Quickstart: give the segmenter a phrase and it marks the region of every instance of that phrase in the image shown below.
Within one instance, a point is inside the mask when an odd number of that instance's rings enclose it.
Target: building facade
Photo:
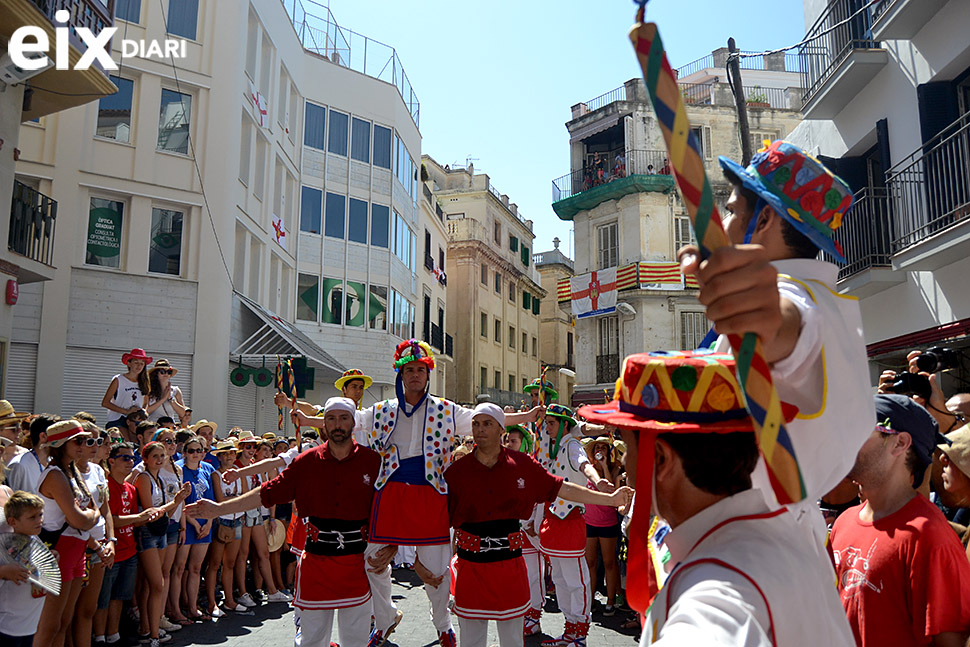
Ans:
[[[970,28],[970,12],[961,0],[883,0],[860,12],[858,4],[847,0],[804,0],[806,35],[813,40],[800,50],[805,91],[804,121],[789,138],[818,156],[847,181],[856,194],[856,203],[835,235],[843,247],[847,262],[839,273],[839,291],[859,298],[874,382],[884,368],[900,369],[909,350],[944,346],[958,349],[959,365],[943,378],[944,391],[965,390],[970,367],[970,308],[965,281],[970,269],[970,187],[970,44],[964,36]]]
[[[540,303],[539,357],[541,366],[547,367],[546,380],[552,384],[559,394],[559,401],[566,404],[571,403],[576,374],[575,351],[575,326],[572,316],[559,306],[557,292],[560,281],[567,280],[573,276],[573,262],[559,248],[560,240],[557,236],[553,241],[554,249],[534,254],[534,264],[540,275],[542,288],[546,292]]]
[[[523,387],[539,374],[539,305],[544,294],[532,255],[534,236],[531,221],[525,219],[508,197],[497,190],[488,175],[474,172],[473,167],[452,169],[425,155],[422,159],[435,197],[443,210],[447,224],[448,242],[446,271],[451,295],[448,301],[448,326],[459,343],[454,346],[454,365],[449,373],[446,391],[456,402],[474,403],[478,395],[485,394],[495,403],[520,407],[524,400]]]
[[[170,360],[180,371],[176,379],[197,417],[263,431],[277,428],[272,374],[280,357],[300,358],[313,373],[300,371],[307,399],[318,402],[335,393],[333,381],[344,368],[359,367],[376,379],[364,403],[393,393],[392,353],[396,344],[422,328],[418,307],[423,287],[415,252],[424,211],[418,208],[419,105],[394,49],[340,27],[326,7],[299,2],[215,2],[211,0],[144,2],[119,3],[118,30],[130,39],[185,39],[187,55],[183,60],[126,59],[111,79],[120,90],[111,97],[21,126],[22,154],[16,173],[60,200],[59,235],[53,280],[25,291],[25,306],[15,311],[12,344],[25,359],[17,391],[37,409],[66,414],[93,407],[103,422],[100,400],[113,374],[124,371],[119,356],[134,346]],[[379,57],[389,65],[372,68]]]
[[[612,92],[572,107],[572,118],[566,125],[570,137],[571,173],[553,181],[553,209],[561,219],[573,221],[575,241],[575,278],[559,282],[558,297],[560,307],[576,316],[576,383],[573,404],[598,401],[612,391],[624,355],[654,349],[690,349],[697,348],[710,326],[696,297],[696,285],[681,276],[675,251],[693,240],[690,222],[671,176],[662,135],[642,81],[634,78]],[[736,159],[742,158],[735,102],[729,87],[714,76],[718,51],[683,70],[681,86],[690,122],[718,203],[724,203],[729,191],[716,158],[721,154]],[[800,122],[800,91],[792,85],[794,61],[786,58],[768,60],[745,59],[745,68],[755,67],[761,86],[746,88],[751,140],[760,148],[762,140],[784,138]],[[597,293],[616,289],[616,307],[596,310]]]

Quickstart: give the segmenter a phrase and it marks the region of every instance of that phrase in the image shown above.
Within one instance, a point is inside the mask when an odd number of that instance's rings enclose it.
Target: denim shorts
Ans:
[[[145,526],[137,527],[135,534],[137,549],[141,551],[152,549],[157,549],[162,550],[168,545],[167,538],[167,534],[157,535],[152,535]]]
[[[171,519],[167,530],[166,541],[167,541],[166,546],[178,545],[179,534],[180,530],[180,523]]]
[[[132,600],[137,570],[137,557],[133,556],[121,562],[116,561],[110,569],[105,572],[103,581],[97,604],[99,610],[108,609],[111,600]]]
[[[239,541],[242,537],[242,528],[244,517],[241,517],[234,520],[227,520],[220,517],[215,520],[218,525],[229,527],[234,529],[234,540]],[[212,532],[217,533],[215,527]]]
[[[262,523],[260,514],[258,510],[248,510],[243,516],[245,527],[254,527]]]

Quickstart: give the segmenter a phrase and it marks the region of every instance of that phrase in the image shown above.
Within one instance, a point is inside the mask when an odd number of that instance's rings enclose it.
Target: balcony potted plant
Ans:
[[[766,108],[770,107],[767,95],[759,86],[755,86],[748,94],[746,101],[748,107]]]

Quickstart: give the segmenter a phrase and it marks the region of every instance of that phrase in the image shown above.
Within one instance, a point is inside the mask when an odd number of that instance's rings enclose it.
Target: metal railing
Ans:
[[[715,105],[716,101],[715,96],[715,86],[718,85],[712,81],[707,83],[679,83],[682,99],[686,105]]]
[[[454,346],[453,337],[449,334],[445,333],[445,340],[444,355],[450,357],[454,357]]]
[[[887,184],[892,202],[895,233],[892,251],[897,252],[929,236],[940,232],[970,215],[970,112],[963,115],[916,151],[887,171]]]
[[[607,383],[614,382],[619,375],[619,354],[612,354],[610,355],[600,355],[596,356],[596,383]]]
[[[58,202],[25,184],[14,180],[8,239],[8,249],[31,259],[52,266],[55,230]]]
[[[891,267],[893,227],[891,206],[888,189],[884,187],[867,187],[856,193],[854,205],[840,228],[835,229],[833,239],[841,245],[846,262],[840,267],[839,276],[840,280],[872,267]],[[825,258],[830,261],[835,259]]]
[[[762,52],[741,52],[742,56],[739,60],[741,69],[756,70],[773,70],[800,73],[800,62],[797,53],[785,53],[783,57],[783,66],[768,62],[776,59],[781,64],[781,54],[765,56]],[[676,69],[678,79],[705,69],[717,69],[724,70],[726,64],[719,61],[715,62],[714,54],[709,54]]]
[[[503,200],[503,194],[494,184],[490,178],[488,178],[487,185],[488,190],[507,210],[510,214],[514,216],[519,220],[524,223],[526,220],[520,212],[518,212],[518,207],[514,212],[512,209],[507,196]]]
[[[488,397],[489,401],[500,406],[512,406],[517,409],[522,406],[526,398],[525,394],[521,392],[503,390],[498,388],[482,387],[480,390],[480,395],[484,395]]]
[[[652,150],[631,150],[624,157],[622,149],[603,154],[600,163],[588,163],[585,168],[579,169],[554,180],[552,190],[553,203],[597,186],[632,175],[669,174],[666,151]]]
[[[852,0],[833,0],[824,10],[806,36],[806,42],[799,50],[801,85],[805,90],[805,102],[818,93],[840,64],[853,50],[880,48],[880,43],[872,39],[870,13],[864,11],[857,14],[860,4]]]
[[[395,48],[345,28],[339,26],[329,8],[315,0],[280,0],[288,14],[298,37],[306,50],[329,59],[334,63],[346,67],[391,84],[397,88],[416,126],[420,127],[420,104]]]
[[[590,100],[583,102],[586,107],[587,111],[591,112],[605,106],[617,101],[623,101],[627,100],[627,94],[625,85],[614,89]]]
[[[745,97],[746,102],[749,107],[757,107],[788,108],[788,99],[786,95],[786,90],[782,88],[764,87],[756,86],[742,86],[742,90]]]
[[[54,14],[61,9],[67,10],[70,15],[67,25],[69,32],[69,43],[81,52],[86,51],[88,45],[77,35],[77,28],[81,27],[89,29],[93,34],[100,34],[104,29],[112,27],[114,23],[114,2],[91,0],[29,0],[40,12],[46,16],[54,27],[60,27],[61,23],[54,22]],[[95,58],[94,63],[96,69],[106,72],[100,61]]]
[[[430,344],[435,350],[442,351],[444,348],[444,335],[442,329],[437,324],[433,323],[431,325]]]

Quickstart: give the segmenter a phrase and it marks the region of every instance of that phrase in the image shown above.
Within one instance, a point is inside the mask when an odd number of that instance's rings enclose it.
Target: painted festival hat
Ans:
[[[552,403],[546,407],[545,416],[552,416],[566,423],[566,429],[571,429],[577,424],[572,409],[564,405]]]
[[[547,381],[542,381],[541,378],[536,378],[523,388],[523,392],[531,394],[532,392],[540,389],[544,390],[548,397],[552,400],[558,399],[558,392],[553,387],[551,383]]]
[[[431,347],[425,342],[413,338],[402,342],[395,349],[393,368],[398,372],[405,364],[416,361],[425,364],[429,372],[433,370],[435,366],[435,360]]]
[[[335,381],[334,385],[338,390],[342,390],[345,384],[350,381],[355,379],[362,380],[364,384],[364,389],[368,388],[372,385],[373,381],[371,377],[366,375],[359,369],[350,369],[346,371]]]

